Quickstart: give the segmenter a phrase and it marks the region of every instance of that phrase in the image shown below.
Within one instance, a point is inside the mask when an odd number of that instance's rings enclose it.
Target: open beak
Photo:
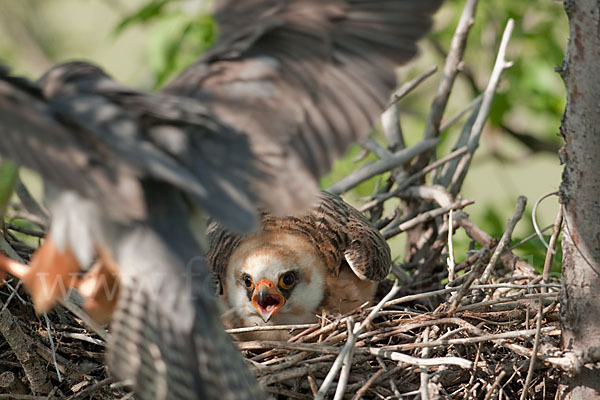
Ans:
[[[259,313],[265,323],[269,321],[272,316],[285,304],[285,297],[278,291],[273,283],[267,279],[261,279],[256,285],[252,298],[252,303]]]

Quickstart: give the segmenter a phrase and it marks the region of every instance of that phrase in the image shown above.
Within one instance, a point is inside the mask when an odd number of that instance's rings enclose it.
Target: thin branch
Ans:
[[[340,194],[345,192],[365,181],[375,176],[398,167],[398,166],[408,162],[418,155],[435,147],[439,142],[436,138],[429,140],[424,140],[412,147],[398,151],[390,157],[366,165],[353,171],[351,174],[326,189],[329,193]]]
[[[352,364],[353,350],[355,346],[351,346],[346,354],[344,358],[339,380],[334,397],[334,400],[342,400],[344,396],[346,389],[351,368]],[[352,335],[355,326],[353,318],[350,317],[347,321],[347,326],[348,336]]]
[[[474,17],[478,3],[478,0],[467,0],[451,42],[450,49],[447,56],[443,71],[442,79],[438,87],[437,93],[432,105],[430,113],[425,130],[424,139],[434,138],[439,135],[439,126],[451,92],[453,85],[461,65],[469,32],[474,23]]]
[[[536,322],[536,332],[533,349],[527,376],[523,388],[521,395],[521,400],[525,400],[534,373],[536,360],[540,342],[542,323],[544,316],[544,306],[542,300],[538,304],[538,310]],[[543,282],[546,283],[548,279],[554,253],[555,253],[554,248],[555,247],[562,223],[563,215],[563,209],[560,205],[556,218],[551,237],[549,246],[547,249],[544,266],[543,277]],[[545,288],[541,288],[543,294],[545,292]]]
[[[455,150],[442,158],[430,164],[426,167],[410,176],[399,184],[393,191],[376,195],[374,200],[363,205],[359,210],[364,212],[383,203],[386,200],[398,195],[403,191],[407,189],[408,187],[433,170],[446,163],[456,158],[461,156],[467,152],[469,148],[465,147]]]
[[[553,254],[554,251],[545,240],[542,233],[537,221],[537,209],[540,203],[547,198],[551,196],[559,196],[559,191],[553,191],[555,192],[548,193],[544,195],[537,200],[536,201],[533,206],[532,213],[532,221],[535,232],[542,243],[546,249],[552,249],[550,250]]]
[[[498,259],[505,249],[510,243],[511,237],[516,225],[521,218],[524,211],[527,199],[523,196],[519,196],[517,200],[515,211],[509,220],[506,228],[490,259],[488,264],[479,280],[480,283],[487,283]]]
[[[351,335],[349,331],[348,340],[342,349],[324,380],[314,400],[323,400],[329,388],[341,366],[342,362],[351,348],[353,348],[358,335],[364,331],[371,323],[380,310],[385,304],[389,300],[394,297],[397,292],[399,291],[400,287],[396,281],[394,285],[388,293],[373,309],[365,319],[360,324],[356,324]]]
[[[434,209],[423,213],[405,222],[387,230],[382,233],[386,240],[400,233],[429,220],[445,214],[452,210],[458,210],[474,203],[472,200],[460,200],[452,203],[447,206]]]
[[[457,169],[449,168],[446,176],[452,176],[450,192],[455,195],[459,192],[465,177],[473,155],[479,144],[479,140],[490,111],[494,95],[503,71],[513,65],[512,63],[505,60],[507,47],[514,27],[514,19],[509,19],[505,28],[494,67],[487,86],[483,94],[483,99],[472,127],[469,132],[467,144],[469,147],[469,151],[459,162],[455,167]]]
[[[415,78],[409,81],[404,83],[397,91],[393,93],[391,101],[386,108],[386,110],[396,103],[412,91],[428,78],[434,75],[437,71],[438,67],[433,65],[432,67]]]

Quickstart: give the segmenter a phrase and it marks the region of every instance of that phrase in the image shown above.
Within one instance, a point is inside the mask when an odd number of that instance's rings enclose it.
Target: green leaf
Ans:
[[[170,0],[153,0],[139,9],[135,12],[124,18],[117,26],[114,31],[115,35],[121,33],[124,29],[128,28],[131,24],[138,23],[145,23],[162,16],[164,8]]]

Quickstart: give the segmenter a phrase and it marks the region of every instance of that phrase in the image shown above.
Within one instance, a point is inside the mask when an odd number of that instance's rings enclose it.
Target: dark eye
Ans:
[[[296,277],[294,273],[292,272],[288,272],[286,273],[280,277],[279,282],[279,286],[283,289],[290,289],[295,285],[296,281]]]
[[[247,274],[243,274],[242,277],[242,281],[247,289],[252,289],[254,285],[252,278],[248,275]]]

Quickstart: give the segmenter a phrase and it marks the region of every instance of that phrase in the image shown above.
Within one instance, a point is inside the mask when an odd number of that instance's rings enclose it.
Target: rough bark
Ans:
[[[562,344],[564,349],[579,352],[600,345],[600,78],[600,0],[563,0],[570,24],[570,38],[566,54],[560,70],[567,89],[567,103],[560,132],[566,141],[560,156],[565,164],[560,193],[565,215],[563,230],[563,274],[564,288],[561,299],[561,321],[563,332]],[[600,399],[600,363],[589,363],[582,366],[579,372],[567,379],[564,399]]]

